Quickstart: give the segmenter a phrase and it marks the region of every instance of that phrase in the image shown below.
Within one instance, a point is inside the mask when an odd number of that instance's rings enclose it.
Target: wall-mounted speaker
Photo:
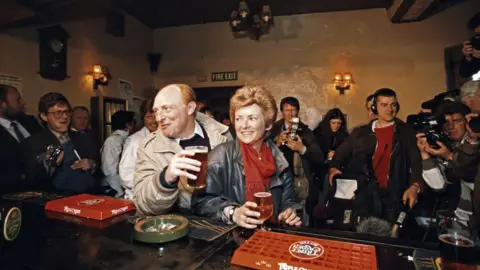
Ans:
[[[106,32],[111,35],[115,37],[125,37],[125,26],[126,22],[125,15],[119,12],[115,11],[114,12],[110,12],[106,17]]]
[[[149,68],[151,73],[156,73],[158,69],[158,67],[162,59],[162,54],[158,53],[150,53],[147,55],[147,59],[149,64]]]

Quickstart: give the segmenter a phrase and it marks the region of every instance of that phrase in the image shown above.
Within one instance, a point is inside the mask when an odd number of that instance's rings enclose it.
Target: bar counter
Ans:
[[[14,202],[22,209],[23,217],[22,228],[17,238],[11,242],[3,240],[0,244],[0,269],[16,270],[21,269],[96,269],[230,269],[243,269],[230,266],[231,257],[236,248],[248,238],[251,232],[238,229],[232,231],[211,242],[192,239],[187,237],[165,244],[147,244],[138,242],[133,239],[133,224],[124,216],[119,218],[118,223],[108,226],[91,227],[79,224],[81,220],[73,216],[64,220],[54,219],[46,216],[43,203],[27,202]],[[376,246],[378,269],[415,269],[414,264],[409,258],[415,250],[437,250],[437,244],[419,241],[401,240],[360,234],[351,232],[302,228],[298,229],[280,227],[273,227],[271,231],[342,241],[354,242]]]

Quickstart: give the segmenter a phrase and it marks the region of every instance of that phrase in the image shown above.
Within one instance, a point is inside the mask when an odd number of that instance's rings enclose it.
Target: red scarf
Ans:
[[[260,156],[258,153],[253,147],[240,141],[239,141],[244,167],[244,172],[246,180],[245,187],[246,201],[255,202],[254,193],[269,191],[270,183],[270,177],[276,172],[276,167],[272,152],[264,141],[260,150]]]

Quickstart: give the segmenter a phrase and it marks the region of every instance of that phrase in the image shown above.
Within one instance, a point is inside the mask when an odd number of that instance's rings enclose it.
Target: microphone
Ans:
[[[407,217],[408,207],[402,204],[399,215],[398,214],[397,220],[393,226],[392,229],[390,236],[393,238],[398,238],[399,234],[400,231]]]
[[[356,227],[357,232],[360,233],[368,234],[378,236],[390,236],[392,229],[392,224],[386,220],[375,217],[368,217],[359,222],[359,223]]]

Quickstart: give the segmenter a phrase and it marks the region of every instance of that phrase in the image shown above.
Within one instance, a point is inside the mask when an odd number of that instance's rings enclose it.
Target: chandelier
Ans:
[[[250,37],[258,41],[261,36],[269,33],[270,29],[273,25],[273,18],[269,3],[268,5],[262,0],[239,0],[237,10],[232,11],[230,19],[230,26],[234,36],[239,38],[244,37]]]

